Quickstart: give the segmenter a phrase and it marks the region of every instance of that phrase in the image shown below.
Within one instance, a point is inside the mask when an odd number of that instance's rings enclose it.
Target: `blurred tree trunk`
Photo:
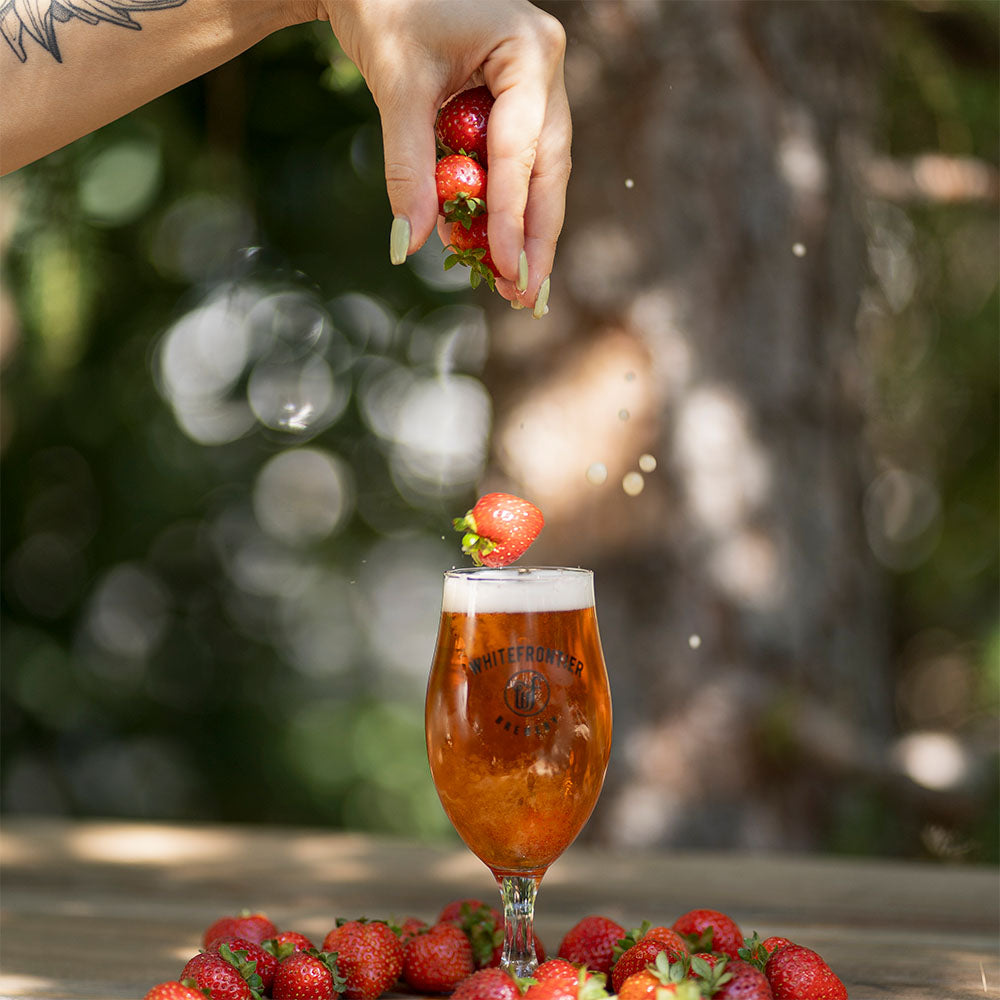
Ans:
[[[873,8],[853,3],[609,2],[549,4],[570,35],[567,71],[575,123],[574,174],[547,319],[535,323],[525,313],[497,312],[489,383],[497,401],[492,486],[508,485],[538,500],[549,518],[532,560],[590,564],[597,572],[599,613],[615,701],[615,743],[606,791],[587,835],[612,844],[818,847],[858,804],[857,789],[878,787],[889,726],[887,639],[883,598],[863,529],[864,450],[855,319],[865,275],[865,250],[855,178],[874,112]]]

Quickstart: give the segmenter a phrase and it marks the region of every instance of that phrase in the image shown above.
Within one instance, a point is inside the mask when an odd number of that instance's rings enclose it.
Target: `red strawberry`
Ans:
[[[697,983],[688,978],[688,965],[684,957],[678,962],[671,961],[666,952],[660,951],[655,962],[630,975],[624,980],[618,993],[618,1000],[659,1000],[663,997],[673,997],[677,1000],[701,1000],[702,992]]]
[[[705,978],[707,982],[719,984],[718,989],[712,995],[714,1000],[773,1000],[771,989],[763,973],[748,962],[738,959],[730,959],[726,958],[719,961]]]
[[[210,950],[216,952],[240,970],[242,974],[248,975],[253,972],[260,976],[263,990],[268,990],[271,986],[278,963],[278,958],[261,945],[233,935],[227,935],[217,939]],[[253,962],[253,968],[247,968]]]
[[[774,1000],[847,1000],[847,991],[843,983],[817,953],[800,945],[788,944],[776,949],[767,961],[764,972],[773,992]]]
[[[505,971],[497,968],[485,968],[479,970],[461,981],[452,994],[452,1000],[520,1000],[521,994],[517,981]]]
[[[439,110],[436,121],[436,136],[440,143],[453,153],[463,151],[467,154],[476,156],[483,165],[487,166],[487,126],[494,99],[487,87],[479,86],[458,93]]]
[[[344,988],[344,980],[340,977],[335,956],[325,952],[320,953],[301,951],[295,951],[281,961],[274,978],[271,996],[276,1000],[334,1000]]]
[[[210,949],[218,939],[227,936],[237,936],[257,944],[276,935],[278,929],[265,915],[244,910],[239,916],[224,916],[216,921],[205,930],[202,941],[203,947]]]
[[[453,900],[445,905],[440,912],[436,922],[455,922],[460,924],[472,914],[481,915],[484,909],[493,918],[495,923],[502,925],[502,914],[494,907],[490,906],[481,900],[473,898],[466,898]]]
[[[398,934],[401,945],[405,946],[408,940],[417,933],[429,926],[426,921],[416,917],[407,917],[399,927]]]
[[[158,984],[151,988],[145,996],[143,1000],[205,1000],[205,994],[193,987],[185,985],[178,981],[167,981]]]
[[[337,967],[345,981],[344,996],[352,1000],[374,1000],[398,980],[403,967],[403,947],[395,933],[384,921],[353,920],[341,923],[327,934],[322,945],[322,952],[337,952]]]
[[[559,946],[558,953],[560,957],[578,965],[584,965],[590,970],[606,974],[610,972],[615,944],[626,936],[625,928],[609,918],[597,915],[591,915],[583,918],[568,931]]]
[[[522,1000],[599,1000],[608,996],[603,981],[604,977],[599,974],[593,974],[585,969],[578,969],[575,981],[567,981],[562,975],[537,981],[525,991]]]
[[[507,493],[493,493],[482,496],[464,517],[453,520],[454,529],[465,532],[462,542],[463,552],[472,556],[476,564],[494,567],[508,565],[520,557],[534,541],[544,525],[543,515],[536,506],[527,501]]]
[[[613,965],[611,972],[613,992],[618,993],[626,979],[630,976],[645,969],[647,965],[656,963],[659,954],[664,952],[671,963],[684,959],[688,956],[686,950],[680,951],[663,942],[651,937],[644,937],[637,943],[623,952]]]
[[[480,164],[470,157],[463,154],[451,154],[437,161],[435,175],[439,212],[447,221],[468,223],[473,216],[483,213],[486,207],[483,199],[486,189],[486,173]]]
[[[491,290],[495,290],[495,280],[499,273],[491,256],[488,239],[488,216],[485,212],[472,218],[467,227],[463,222],[453,222],[450,232],[450,247],[453,252],[445,259],[444,268],[448,270],[457,264],[470,268],[470,287],[477,288],[484,279]]]
[[[539,983],[557,980],[568,986],[576,985],[579,981],[580,969],[579,965],[560,957],[540,962],[532,974],[533,978]]]
[[[280,960],[297,951],[315,950],[315,946],[311,939],[299,932],[293,931],[283,931],[262,943],[262,947]]]
[[[761,944],[764,950],[770,955],[779,947],[793,943],[791,940],[780,936],[771,936],[763,940]]]
[[[475,970],[472,947],[465,933],[452,923],[439,923],[411,938],[404,949],[403,978],[410,987],[420,992],[449,993],[464,979],[471,975]]]
[[[179,978],[181,982],[192,980],[197,988],[206,992],[214,1000],[254,1000],[255,993],[251,986],[235,967],[218,954],[211,952],[202,952],[192,958],[185,966]]]
[[[792,942],[785,938],[776,936],[761,940],[756,930],[751,936],[746,938],[738,953],[740,958],[762,971],[770,954],[778,947]]]
[[[709,909],[696,909],[684,914],[673,923],[673,929],[694,945],[695,950],[722,952],[734,959],[739,957],[739,949],[743,946],[744,938],[737,924],[729,917],[721,912]],[[709,938],[709,928],[712,934]]]

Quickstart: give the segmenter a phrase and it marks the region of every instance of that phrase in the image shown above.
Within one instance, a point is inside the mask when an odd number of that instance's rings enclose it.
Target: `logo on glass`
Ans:
[[[542,711],[548,703],[550,694],[548,681],[543,674],[533,670],[525,670],[514,675],[508,680],[504,693],[504,699],[507,706],[512,712],[522,716],[532,716]]]

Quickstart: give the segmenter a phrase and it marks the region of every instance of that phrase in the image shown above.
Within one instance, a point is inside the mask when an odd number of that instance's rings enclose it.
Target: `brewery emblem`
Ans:
[[[520,716],[532,716],[544,710],[549,700],[550,691],[548,682],[544,675],[534,670],[524,670],[510,677],[504,691],[504,700],[510,710]]]

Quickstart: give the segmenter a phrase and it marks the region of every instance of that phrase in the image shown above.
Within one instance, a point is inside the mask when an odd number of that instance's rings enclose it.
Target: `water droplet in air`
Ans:
[[[631,471],[624,476],[622,482],[622,488],[626,494],[633,497],[638,495],[644,490],[644,478],[640,472]]]
[[[608,472],[606,465],[600,462],[593,462],[586,471],[586,477],[589,483],[593,485],[601,485],[607,480]]]

